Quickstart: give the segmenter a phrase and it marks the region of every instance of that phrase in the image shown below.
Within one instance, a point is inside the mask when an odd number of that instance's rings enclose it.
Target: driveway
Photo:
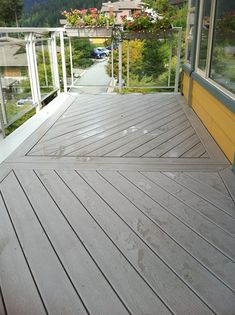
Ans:
[[[74,86],[79,86],[79,88],[72,88],[71,91],[73,92],[84,93],[95,94],[106,93],[111,80],[111,78],[106,72],[106,67],[109,61],[105,60],[98,60],[100,61],[96,61],[94,65],[87,69],[86,71],[81,78],[78,78],[75,82]]]

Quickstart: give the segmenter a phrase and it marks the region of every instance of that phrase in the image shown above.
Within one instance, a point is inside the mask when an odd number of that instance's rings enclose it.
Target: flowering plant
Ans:
[[[106,16],[95,8],[90,8],[88,9],[79,10],[77,9],[72,9],[69,11],[63,11],[62,13],[66,18],[68,24],[72,26],[83,27],[87,26],[98,27],[108,27],[113,25],[114,24],[114,20],[112,17],[108,17]]]
[[[152,31],[159,30],[163,30],[170,29],[171,25],[168,19],[164,17],[159,15],[152,9],[145,9],[135,14],[130,17],[125,16],[127,15],[122,16],[123,26],[124,30],[142,31],[145,30]]]

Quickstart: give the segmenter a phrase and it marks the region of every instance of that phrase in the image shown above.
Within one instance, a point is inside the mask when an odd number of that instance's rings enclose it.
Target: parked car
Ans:
[[[32,101],[31,97],[26,97],[28,98],[25,98],[18,100],[16,104],[18,106],[16,107],[21,107],[25,105],[33,105],[33,101]]]
[[[104,47],[96,47],[98,48],[94,48],[91,55],[93,55],[91,56],[98,59],[102,59],[108,56],[110,52],[109,50]]]

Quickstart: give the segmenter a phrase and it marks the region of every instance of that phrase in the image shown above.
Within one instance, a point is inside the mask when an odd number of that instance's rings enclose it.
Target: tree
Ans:
[[[21,17],[22,13],[23,5],[23,0],[1,0],[0,3],[0,25],[3,26],[19,26],[19,22],[18,22]]]

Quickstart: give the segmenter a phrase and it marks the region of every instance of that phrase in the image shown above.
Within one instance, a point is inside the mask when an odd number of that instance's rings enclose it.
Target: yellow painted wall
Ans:
[[[190,78],[188,74],[184,72],[183,75],[183,79],[182,83],[183,93],[185,100],[188,101],[188,94],[189,90]]]
[[[194,79],[192,85],[192,90],[191,101],[192,107],[204,124],[213,137],[225,154],[230,161],[233,162],[234,155],[235,151],[235,114],[230,111],[198,83]]]
[[[94,38],[93,40],[92,38],[92,43],[95,44],[104,44],[106,40],[105,38]]]

